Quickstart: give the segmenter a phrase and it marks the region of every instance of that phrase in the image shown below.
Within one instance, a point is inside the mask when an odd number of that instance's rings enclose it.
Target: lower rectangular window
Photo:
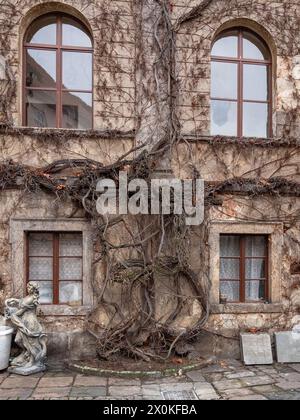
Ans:
[[[268,236],[260,235],[221,235],[220,244],[220,296],[221,303],[225,303],[268,302],[269,298],[268,257]]]
[[[40,304],[64,304],[72,306],[78,306],[82,305],[83,297],[82,283],[83,277],[83,263],[82,259],[83,251],[82,233],[43,233],[33,232],[27,234],[27,282],[33,281],[38,283],[40,287]]]

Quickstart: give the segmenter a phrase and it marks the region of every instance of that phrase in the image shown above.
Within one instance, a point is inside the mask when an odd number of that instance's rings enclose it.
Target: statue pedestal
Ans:
[[[46,367],[45,365],[41,366],[36,365],[28,368],[22,367],[12,367],[8,368],[8,372],[12,374],[20,375],[24,376],[28,376],[42,372],[46,371]]]

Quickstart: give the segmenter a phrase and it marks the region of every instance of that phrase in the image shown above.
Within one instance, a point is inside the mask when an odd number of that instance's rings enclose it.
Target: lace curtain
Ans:
[[[71,234],[33,233],[29,235],[29,262],[29,281],[34,281],[39,283],[40,289],[40,304],[49,304],[53,303],[53,286],[55,281],[59,282],[59,303],[71,305],[80,305],[82,301],[82,234]],[[58,238],[59,254],[54,256],[54,248],[53,243],[55,234]],[[59,278],[55,279],[53,269],[55,261],[59,268]]]
[[[239,302],[241,298],[240,293],[241,281],[245,281],[245,301],[260,301],[265,299],[266,263],[266,238],[263,236],[246,236],[242,242],[242,236],[222,236],[220,250],[221,255],[220,268],[220,281],[221,279],[220,291],[221,295],[231,302]],[[241,264],[244,265],[245,278],[241,280]],[[242,250],[242,246],[244,247],[243,251],[245,258],[241,259]]]

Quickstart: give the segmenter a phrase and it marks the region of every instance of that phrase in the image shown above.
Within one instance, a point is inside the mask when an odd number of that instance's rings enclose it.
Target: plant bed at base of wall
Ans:
[[[117,362],[99,361],[94,359],[82,361],[70,361],[67,366],[71,369],[86,375],[93,375],[106,377],[141,378],[158,378],[172,376],[181,376],[183,373],[197,369],[201,369],[210,365],[216,362],[215,358],[192,360],[181,358],[174,358],[170,361],[161,363],[155,362],[148,363],[141,361],[135,361],[124,358],[118,358]]]

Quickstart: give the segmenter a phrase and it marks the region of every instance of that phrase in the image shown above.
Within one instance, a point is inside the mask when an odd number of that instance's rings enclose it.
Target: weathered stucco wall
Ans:
[[[96,1],[59,1],[55,2],[30,0],[25,1],[11,0],[0,4],[0,54],[6,59],[15,82],[16,86],[11,106],[12,120],[15,125],[21,125],[22,81],[22,47],[23,37],[27,28],[34,19],[47,12],[60,11],[78,17],[87,23],[94,40],[94,125],[95,129],[121,129],[127,132],[135,128],[135,42],[133,3],[129,1],[117,1],[111,2],[106,0]]]
[[[146,6],[151,6],[151,0],[142,10],[140,1],[75,0],[54,2],[8,0],[0,5],[0,57],[4,56],[5,64],[0,69],[0,80],[7,80],[7,72],[1,72],[6,65],[12,75],[12,93],[6,103],[11,125],[0,129],[0,162],[12,160],[41,168],[61,159],[92,159],[107,165],[114,162],[147,136],[159,137],[160,130],[154,130],[153,123],[158,115],[156,108],[154,115],[150,112],[155,105],[153,66],[157,59],[151,45],[152,35],[147,32],[151,25]],[[182,178],[191,178],[196,169],[200,177],[211,183],[240,178],[264,179],[267,184],[270,177],[282,177],[289,181],[300,182],[299,140],[300,52],[299,3],[288,0],[270,2],[266,0],[231,1],[215,0],[203,10],[193,9],[201,4],[200,0],[172,1],[173,22],[176,26],[176,73],[179,83],[177,109],[185,142],[181,142],[173,151],[173,173]],[[22,81],[22,37],[28,25],[36,17],[49,11],[64,11],[83,19],[91,29],[95,45],[94,86],[94,131],[87,133],[58,130],[36,130],[17,128],[21,125]],[[212,313],[206,327],[208,336],[199,336],[199,350],[208,352],[215,351],[223,355],[234,350],[238,356],[237,332],[254,328],[270,331],[289,328],[299,322],[299,273],[293,273],[292,267],[300,263],[299,221],[300,211],[299,193],[282,195],[277,191],[271,196],[252,195],[251,191],[241,191],[240,195],[220,193],[220,203],[207,210],[204,226],[194,230],[190,246],[190,259],[194,268],[207,286],[212,282],[210,236],[214,223],[223,221],[231,228],[233,222],[252,224],[254,233],[259,224],[274,223],[282,227],[282,269],[273,272],[280,290],[280,297],[275,305],[224,307],[213,302]],[[210,49],[217,31],[229,24],[248,26],[262,35],[268,43],[273,55],[274,77],[274,111],[273,126],[275,139],[270,141],[227,139],[217,140],[210,137]],[[71,203],[58,201],[42,193],[32,194],[13,190],[0,192],[0,287],[8,297],[14,292],[10,227],[12,219],[48,219],[57,220],[69,217],[73,210]],[[93,341],[87,333],[86,313],[69,315],[57,314],[40,315],[50,336],[50,352],[58,356],[78,357],[77,349],[83,349],[83,355],[95,353]],[[156,283],[156,319],[168,318],[176,298],[169,290],[174,290],[173,279],[161,278]],[[184,308],[173,326],[179,330],[194,322],[200,311],[194,298],[189,297],[190,290],[183,286],[181,291],[187,295]],[[121,297],[122,285],[116,284],[109,289],[110,297],[126,309],[126,297]],[[99,264],[94,267],[94,282],[100,290],[104,280],[105,267]],[[105,308],[101,307],[93,315],[104,328],[109,324],[110,317]],[[117,228],[113,239],[120,241],[128,236],[125,229],[122,233]],[[141,54],[141,33],[147,50]],[[163,88],[161,105],[166,102],[166,93]],[[78,212],[75,217],[84,217],[84,212]],[[141,22],[146,24],[141,32]]]
[[[275,3],[266,0],[260,1],[253,0],[237,1],[220,0],[212,1],[203,11],[192,8],[205,2],[183,0],[174,2],[174,18],[181,19],[186,13],[190,12],[194,18],[190,18],[179,26],[177,33],[177,72],[180,83],[179,112],[185,134],[210,135],[210,51],[215,37],[220,31],[233,26],[241,26],[250,28],[263,37],[271,50],[273,63],[273,133],[275,137],[279,137],[288,135],[295,136],[299,135],[299,91],[300,87],[299,80],[300,41],[299,34],[299,5],[297,1],[283,0]]]

